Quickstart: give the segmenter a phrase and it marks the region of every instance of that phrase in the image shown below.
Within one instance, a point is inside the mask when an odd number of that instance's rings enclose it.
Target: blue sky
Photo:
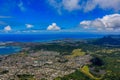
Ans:
[[[102,33],[100,32],[109,33],[119,33],[120,29],[120,0],[77,0],[0,0],[0,32],[3,33],[25,33],[29,33],[52,32],[95,32]]]

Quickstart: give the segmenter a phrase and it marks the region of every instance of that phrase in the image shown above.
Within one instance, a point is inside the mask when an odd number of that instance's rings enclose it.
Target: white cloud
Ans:
[[[61,10],[64,9],[70,11],[72,11],[80,9],[80,5],[79,4],[80,0],[59,0],[61,1],[53,0],[48,0],[49,4],[55,8],[55,10],[56,8],[58,12],[61,13]]]
[[[12,30],[10,26],[9,25],[5,27],[4,26],[4,31],[11,31]]]
[[[97,7],[98,7],[105,10],[107,9],[111,9],[115,11],[119,11],[120,10],[120,6],[119,3],[120,5],[120,0],[111,0],[113,1],[107,0],[88,0],[84,5],[83,7],[84,11],[90,11],[96,8]]]
[[[89,0],[87,1],[82,4],[82,8],[84,12],[87,12],[92,10],[95,9],[96,5],[97,5],[94,0]]]
[[[18,5],[18,6],[21,11],[25,11],[26,9],[24,6],[23,2],[21,1],[23,0],[20,0],[19,4]]]
[[[29,24],[25,24],[26,26],[26,28],[30,28],[35,27],[33,25]]]
[[[57,10],[59,14],[61,14],[62,4],[63,3],[56,1],[58,0],[48,0],[49,4]]]
[[[0,18],[11,18],[11,16],[0,16]]]
[[[62,9],[63,10],[69,10],[67,11],[81,10],[85,12],[91,11],[97,7],[98,7],[104,10],[108,10],[109,8],[109,10],[120,11],[120,0],[111,0],[113,1],[109,0],[84,0],[86,1],[82,0],[57,0],[59,1],[55,0],[48,0],[50,5],[57,9],[60,13]]]
[[[80,25],[84,26],[85,29],[88,28],[91,23],[91,21],[84,21],[80,22]]]
[[[120,0],[111,0],[113,1],[109,0],[94,0],[96,4],[100,5],[98,6],[104,9],[108,8],[111,9],[109,8],[116,10],[120,10]]]
[[[63,0],[62,2],[63,6],[66,10],[71,11],[75,10],[80,9],[80,5],[79,4],[80,0]]]
[[[49,25],[47,28],[47,30],[61,30],[61,28],[60,27],[55,24],[57,23],[52,23],[52,25]]]
[[[113,14],[109,15],[103,16],[103,18],[98,18],[94,20],[87,20],[80,22],[80,25],[85,28],[94,28],[98,30],[111,30],[109,31],[113,30],[111,31],[116,30],[120,30],[120,14]]]

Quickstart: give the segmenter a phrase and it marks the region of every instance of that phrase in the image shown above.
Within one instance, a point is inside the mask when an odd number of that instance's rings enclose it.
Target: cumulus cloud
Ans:
[[[32,25],[30,24],[25,24],[27,29],[28,27],[29,29],[35,26]]]
[[[79,25],[81,25],[86,29],[87,27],[88,29],[91,23],[91,21],[83,21],[79,23],[81,24]]]
[[[81,22],[80,23],[81,26],[85,28],[94,28],[98,30],[111,30],[109,31],[114,30],[120,30],[120,14],[113,14],[109,15],[103,16],[103,18],[98,18],[94,20],[85,20]]]
[[[9,25],[5,27],[4,26],[4,31],[11,31],[12,30],[10,26]]]
[[[72,11],[77,10],[81,10],[85,12],[91,11],[97,7],[102,8],[100,9],[106,10],[110,9],[111,11],[111,9],[115,11],[120,11],[120,7],[119,3],[120,5],[120,0],[111,0],[113,1],[107,0],[48,0],[50,5],[54,7],[55,8],[60,11],[64,9],[65,10]]]
[[[62,29],[58,26],[57,25],[56,23],[52,23],[52,25],[49,25],[47,28],[47,30],[60,30]]]

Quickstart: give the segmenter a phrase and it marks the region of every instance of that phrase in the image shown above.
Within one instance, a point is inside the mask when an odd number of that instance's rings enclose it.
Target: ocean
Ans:
[[[61,39],[59,40],[64,39],[84,39],[95,38],[99,38],[104,36],[105,35],[95,34],[90,34],[86,33],[88,34],[84,33],[47,33],[43,34],[0,34],[0,43],[3,44],[1,43],[10,42],[46,42],[54,40],[58,40]],[[0,55],[3,55],[15,53],[19,52],[21,49],[19,47],[13,46],[3,46],[1,45],[0,48]]]
[[[20,47],[12,46],[0,46],[0,55],[4,55],[16,53],[20,51],[22,49]]]
[[[50,34],[46,33],[44,34],[0,34],[0,42],[40,42],[49,41],[63,39],[84,39],[95,38],[99,38],[105,36],[102,34],[96,34],[82,33],[48,33]]]

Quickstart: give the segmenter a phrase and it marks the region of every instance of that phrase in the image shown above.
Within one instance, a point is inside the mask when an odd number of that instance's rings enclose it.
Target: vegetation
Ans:
[[[120,80],[120,78],[119,74],[114,73],[110,71],[109,71],[104,75],[103,80]]]
[[[88,75],[91,79],[98,80],[102,79],[100,78],[98,78],[91,74],[88,66],[83,66],[83,68],[81,68],[81,70],[84,74]]]
[[[92,65],[96,66],[100,66],[104,65],[104,63],[100,58],[96,57],[95,57],[91,59]]]
[[[84,53],[81,49],[74,49],[72,52],[72,56],[75,57],[80,56],[84,56],[85,55],[85,51]]]
[[[90,70],[88,66],[83,66],[85,67],[81,68],[81,71],[77,71],[81,73],[80,75],[78,75],[74,76],[77,77],[72,79],[75,80],[76,80],[79,78],[79,80],[87,80],[92,79],[97,80],[101,79],[102,80],[120,80],[120,76],[119,78],[120,72],[120,45],[117,43],[116,42],[120,41],[120,38],[118,38],[114,39],[109,36],[107,37],[105,37],[100,39],[92,40],[88,40],[88,41],[87,45],[86,43],[81,44],[80,42],[73,43],[76,44],[78,44],[77,48],[76,46],[75,46],[72,52],[72,55],[77,56],[82,55],[81,52],[81,50],[86,53],[91,55],[93,58],[91,59],[91,63],[93,64],[89,65],[90,67],[90,68],[94,68],[93,71]],[[71,75],[75,75],[76,73],[75,71],[75,73],[68,75],[67,75],[63,78],[60,79],[70,80],[71,79]],[[85,75],[90,79],[81,79],[84,77],[80,77],[79,76],[83,74],[84,75]],[[102,70],[105,72],[100,72]],[[91,73],[94,72],[96,73]],[[83,54],[84,56],[84,53]]]
[[[4,70],[0,72],[0,75],[6,74],[10,71],[6,70]]]
[[[76,70],[74,73],[67,75],[63,77],[58,77],[53,80],[94,80],[90,78],[83,73],[79,70]]]
[[[32,46],[31,45],[30,50],[38,51],[42,49],[43,50],[51,51],[55,51],[60,52],[61,55],[70,55],[73,50],[76,49],[81,49],[81,50],[86,52],[87,51],[92,51],[90,50],[95,51],[96,49],[99,50],[98,47],[91,44],[88,44],[84,42],[78,42],[74,41],[76,42],[73,41],[73,43],[69,42],[63,43],[64,42],[55,43],[51,43],[41,44],[37,43],[37,45]]]
[[[21,80],[35,80],[34,75],[24,74],[20,75],[17,75],[17,77]]]

